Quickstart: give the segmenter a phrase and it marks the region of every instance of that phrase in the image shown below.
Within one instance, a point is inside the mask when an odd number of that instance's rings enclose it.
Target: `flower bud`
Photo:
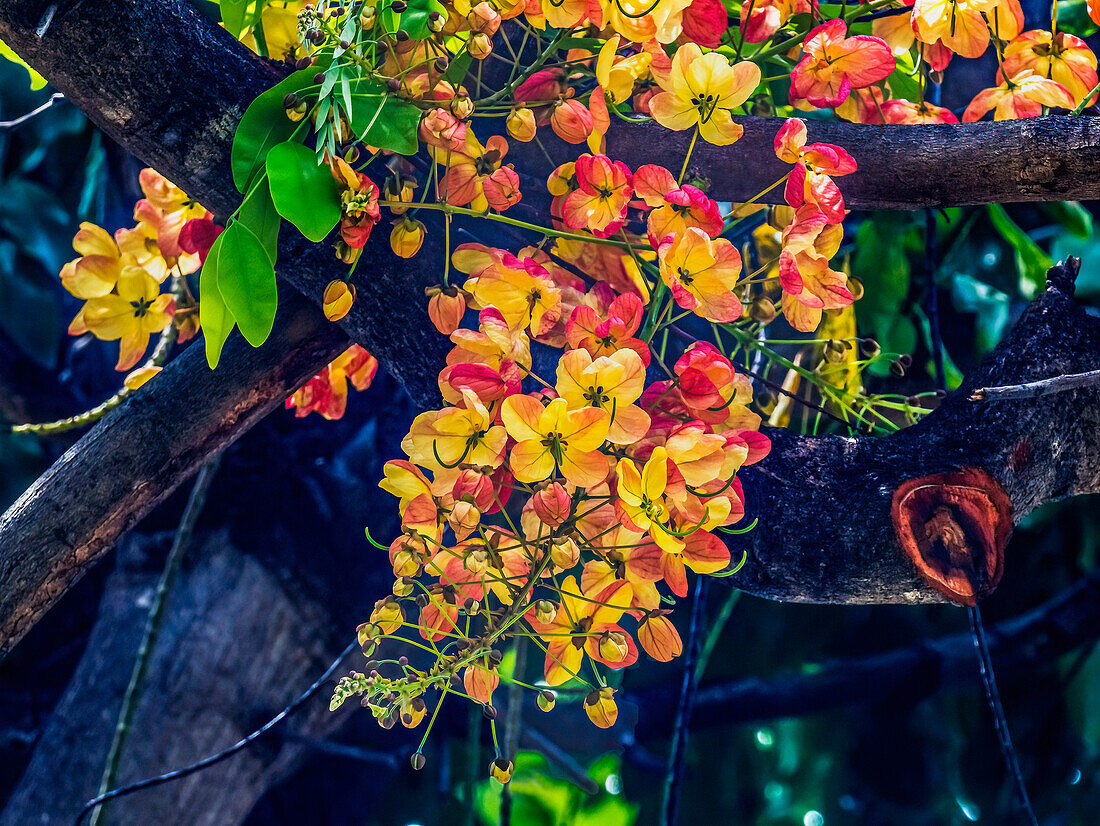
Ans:
[[[345,317],[351,309],[355,299],[355,288],[347,282],[336,278],[326,286],[323,296],[323,310],[328,320],[335,322]]]
[[[472,8],[467,17],[467,21],[472,31],[490,36],[495,34],[501,23],[501,16],[487,1],[483,0]]]
[[[824,347],[823,356],[826,362],[832,364],[839,364],[845,361],[847,353],[848,347],[845,347],[846,342],[832,340],[828,340]]]
[[[497,711],[496,707],[490,704],[482,704],[482,711],[483,715],[486,719],[495,720],[497,716]]]
[[[525,105],[512,110],[506,121],[507,130],[509,135],[520,142],[529,142],[534,139],[537,129],[535,117],[533,111]]]
[[[572,500],[565,488],[559,482],[555,482],[535,493],[531,498],[532,506],[536,514],[543,523],[552,528],[557,528],[568,519],[572,511]]]
[[[369,30],[373,28],[377,19],[377,9],[373,6],[365,6],[361,12],[359,18],[360,27],[364,30]]]
[[[567,143],[574,144],[583,143],[593,131],[594,123],[592,115],[588,108],[580,101],[573,99],[569,99],[561,102],[555,106],[551,115],[551,126],[554,132]]]
[[[537,620],[541,623],[547,624],[552,622],[555,618],[557,613],[557,608],[551,601],[544,599],[540,599],[535,604],[535,615]]]
[[[629,653],[629,649],[624,632],[608,631],[601,635],[599,642],[599,648],[600,656],[605,660],[612,663],[617,663],[626,658]]]
[[[445,55],[441,55],[436,58],[433,64],[433,67],[437,72],[442,73],[448,69],[449,65],[449,61]]]
[[[391,93],[395,93],[399,91],[401,87],[401,82],[398,78],[390,78],[386,81],[386,85],[387,91]]]
[[[344,152],[343,157],[344,161],[350,165],[355,163],[358,161],[360,154],[358,147],[353,144],[348,146]]]
[[[404,598],[410,596],[414,590],[414,581],[408,577],[401,577],[396,579],[392,589],[393,595],[400,598]]]
[[[408,32],[402,29],[398,29],[394,34],[395,39],[400,43],[404,43],[410,40],[410,36]]]
[[[544,712],[548,712],[552,711],[556,704],[556,696],[554,692],[547,690],[543,690],[538,693],[536,700],[539,709]]]
[[[861,352],[868,358],[872,358],[878,355],[882,351],[877,341],[874,338],[868,337],[861,340],[860,345]]]
[[[300,100],[291,108],[286,110],[286,115],[289,120],[293,122],[299,122],[304,119],[308,111],[308,102]]]
[[[578,564],[580,557],[580,551],[576,542],[569,537],[556,539],[552,542],[550,551],[551,559],[555,567],[563,571],[571,569]]]
[[[507,784],[511,779],[514,768],[512,761],[502,758],[497,758],[489,765],[489,773],[492,778],[503,784]]]
[[[863,297],[865,290],[862,282],[859,278],[853,277],[849,277],[847,286],[853,297],[853,301],[858,301]]]
[[[474,103],[467,95],[463,94],[455,97],[451,102],[450,106],[450,110],[453,115],[460,120],[464,120],[472,116],[474,109]]]
[[[441,13],[434,11],[429,14],[427,25],[430,32],[437,33],[443,31],[447,24],[447,20]]]
[[[770,323],[777,316],[777,311],[774,302],[766,296],[760,296],[751,303],[749,310],[749,315],[752,320],[762,324]]]
[[[467,47],[470,54],[474,59],[482,60],[488,57],[493,51],[493,47],[491,39],[488,35],[481,33],[474,33],[468,42]]]
[[[417,697],[410,700],[403,702],[401,706],[400,719],[403,726],[410,729],[417,727],[423,719],[426,713],[426,705],[424,701],[421,697]]]
[[[481,514],[477,507],[468,501],[457,501],[448,517],[448,523],[454,532],[458,541],[463,541],[480,525]]]
[[[376,602],[369,621],[374,624],[382,634],[390,634],[397,630],[404,622],[404,613],[399,603],[390,595]]]
[[[413,754],[410,759],[410,763],[413,770],[418,771],[423,769],[426,763],[426,757],[419,751]]]
[[[361,249],[350,247],[344,240],[340,239],[336,241],[334,249],[337,258],[343,263],[349,265],[354,264],[361,254]]]
[[[406,216],[393,222],[394,228],[391,232],[390,241],[391,248],[396,255],[403,258],[411,258],[420,250],[426,233],[426,229],[423,223],[418,220],[413,220]]]
[[[283,105],[284,109],[291,109],[297,105],[299,99],[296,94],[292,93],[288,93],[284,98]]]
[[[600,728],[609,728],[614,725],[617,719],[618,709],[613,697],[614,689],[605,686],[588,694],[584,701],[584,708],[591,721]]]
[[[447,337],[459,327],[466,309],[466,302],[463,294],[453,287],[449,287],[433,294],[429,300],[428,311],[430,319],[438,331]]]

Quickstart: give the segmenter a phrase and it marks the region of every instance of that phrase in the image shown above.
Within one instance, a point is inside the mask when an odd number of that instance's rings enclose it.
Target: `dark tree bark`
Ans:
[[[259,351],[238,340],[229,343],[217,372],[207,369],[202,347],[190,347],[154,379],[67,451],[0,519],[0,656],[8,652],[61,594],[114,545],[114,541],[211,456],[225,448],[348,345],[347,340],[314,309],[298,300],[285,302],[270,341]]]
[[[197,538],[168,603],[168,612],[133,719],[133,732],[122,753],[118,780],[126,783],[186,765],[233,744],[300,694],[330,662],[339,645],[332,645],[333,616],[324,608],[286,585],[268,565],[235,547],[225,530]],[[110,579],[83,659],[39,740],[33,758],[0,816],[0,826],[70,823],[86,802],[96,795],[126,685],[170,535],[156,538],[137,538],[123,545],[119,567]],[[295,766],[303,751],[279,738],[265,740],[204,772],[109,803],[106,823],[181,823],[223,826],[243,821],[257,798]],[[287,721],[283,734],[303,733],[319,738],[338,723],[322,696]]]

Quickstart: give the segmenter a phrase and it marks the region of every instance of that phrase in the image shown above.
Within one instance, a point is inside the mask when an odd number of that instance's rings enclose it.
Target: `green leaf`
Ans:
[[[221,0],[220,6],[222,21],[227,31],[236,38],[251,24],[251,16],[249,12],[249,7],[254,5],[253,0]]]
[[[313,77],[318,70],[311,68],[298,71],[258,96],[248,107],[237,128],[231,152],[231,166],[234,183],[240,193],[246,192],[255,175],[264,168],[267,154],[272,147],[289,139],[298,126],[286,117],[283,101],[288,93],[297,92],[313,84]]]
[[[992,223],[1002,237],[1014,250],[1021,294],[1030,299],[1035,296],[1044,285],[1047,271],[1053,264],[1052,260],[1012,219],[1001,204],[992,204],[987,207]]]
[[[218,279],[223,241],[225,232],[214,241],[208,254],[200,275],[199,287],[200,293],[200,317],[208,365],[213,369],[217,367],[223,346],[234,326],[234,320],[223,299],[218,286]]]
[[[302,144],[287,141],[272,148],[267,157],[266,165],[271,196],[278,213],[297,227],[307,239],[316,242],[323,241],[340,220],[341,211],[337,185],[328,166],[319,166],[313,152]]]
[[[278,297],[273,262],[260,239],[244,224],[238,221],[226,229],[219,238],[222,242],[217,271],[217,285],[226,307],[247,341],[254,347],[260,346],[270,334],[275,319]]]
[[[1049,215],[1063,227],[1075,236],[1082,239],[1088,239],[1092,237],[1093,229],[1093,216],[1079,201],[1066,201],[1064,202],[1052,202],[1042,205]]]
[[[15,64],[22,66],[27,70],[30,82],[30,86],[32,90],[39,90],[46,86],[47,82],[44,77],[31,67],[21,58],[4,42],[0,40],[0,56]]]
[[[461,85],[473,60],[472,55],[467,51],[462,51],[455,59],[451,61],[446,71],[443,76],[443,79],[455,86]]]
[[[360,83],[352,96],[354,107],[351,120],[352,131],[366,144],[406,155],[415,154],[418,148],[417,130],[421,113],[415,105],[383,93],[381,87],[376,84]]]
[[[238,221],[250,229],[262,243],[273,263],[277,260],[278,238],[282,220],[273,203],[267,178],[263,176],[250,190],[238,212]]]

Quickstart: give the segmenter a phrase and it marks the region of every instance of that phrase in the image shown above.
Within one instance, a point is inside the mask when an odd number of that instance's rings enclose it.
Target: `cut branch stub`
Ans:
[[[1010,500],[1002,488],[986,471],[976,468],[967,468],[960,471],[935,474],[907,481],[895,490],[892,502],[892,519],[900,545],[926,581],[954,603],[971,606],[995,589],[1003,573],[1004,550],[1012,530]]]

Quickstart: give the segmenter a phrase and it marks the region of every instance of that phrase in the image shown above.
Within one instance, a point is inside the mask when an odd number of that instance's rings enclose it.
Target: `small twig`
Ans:
[[[80,826],[86,814],[106,801],[187,776],[222,761],[243,749],[255,740],[268,732],[305,703],[325,684],[347,656],[360,646],[356,638],[331,663],[322,675],[292,703],[283,709],[265,724],[228,748],[188,766],[153,777],[110,791],[89,801],[74,819],[73,826]]]
[[[116,781],[123,749],[129,735],[141,688],[149,666],[164,616],[168,598],[180,569],[182,560],[198,517],[205,503],[207,492],[219,465],[219,458],[214,458],[201,469],[192,489],[156,589],[129,682],[124,695],[98,792],[100,796],[109,791]],[[98,826],[108,806],[104,805],[96,808],[91,815],[91,826]]]
[[[969,398],[970,401],[997,401],[1029,399],[1100,384],[1100,369],[1083,373],[1063,375],[1020,384],[981,388],[976,389]]]
[[[666,770],[666,776],[661,815],[661,826],[676,826],[682,780],[684,775],[691,714],[694,704],[698,683],[696,666],[702,644],[701,627],[704,611],[706,588],[706,578],[700,575],[696,581],[686,650],[684,656],[682,683]]]
[[[979,608],[974,606],[967,608],[973,638],[979,661],[979,669],[989,706],[992,713],[997,738],[1019,802],[1024,815],[1031,826],[1038,826],[1038,821],[1032,808],[1014,747],[1011,738],[993,670],[992,662]]]
[[[64,94],[55,91],[48,100],[33,110],[13,120],[7,121],[0,121],[0,130],[8,130],[13,129],[30,120],[49,109],[57,102],[64,99]]]

